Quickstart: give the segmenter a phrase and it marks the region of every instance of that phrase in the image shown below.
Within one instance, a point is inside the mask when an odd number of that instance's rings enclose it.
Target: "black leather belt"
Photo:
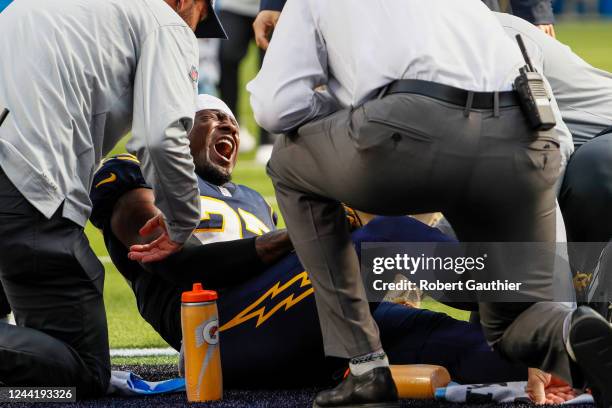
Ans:
[[[406,93],[423,95],[459,106],[465,106],[469,104],[469,98],[471,93],[473,96],[473,100],[470,106],[474,109],[495,109],[495,95],[497,94],[499,98],[499,102],[498,107],[502,108],[504,107],[519,106],[518,96],[515,91],[497,92],[473,92],[433,82],[418,80],[405,79],[392,82],[387,88],[383,90],[383,96],[400,93]]]

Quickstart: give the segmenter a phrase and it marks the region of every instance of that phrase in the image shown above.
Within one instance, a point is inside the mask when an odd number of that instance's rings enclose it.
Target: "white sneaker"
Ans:
[[[265,166],[268,162],[270,159],[273,149],[273,145],[271,144],[264,144],[266,145],[261,145],[258,149],[255,158],[256,162],[260,164]]]
[[[256,147],[256,141],[254,137],[248,130],[245,124],[240,125],[240,139],[239,152],[243,153],[251,151]]]

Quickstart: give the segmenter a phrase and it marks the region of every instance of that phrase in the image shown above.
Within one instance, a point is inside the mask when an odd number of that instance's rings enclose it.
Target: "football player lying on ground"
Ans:
[[[201,95],[190,140],[198,178],[202,207],[202,222],[190,244],[180,253],[158,263],[147,264],[148,272],[138,263],[128,259],[128,247],[150,241],[160,232],[144,227],[145,238],[138,233],[143,225],[157,213],[152,192],[143,179],[137,160],[131,155],[120,155],[106,161],[95,175],[91,197],[93,204],[92,223],[102,230],[107,248],[116,266],[129,283],[135,294],[140,314],[176,351],[181,348],[180,294],[195,282],[202,282],[207,288],[218,290],[222,362],[225,387],[276,388],[328,383],[346,367],[346,361],[325,359],[311,284],[296,255],[289,253],[292,247],[285,230],[276,230],[274,213],[261,195],[247,187],[230,183],[231,174],[237,159],[240,132],[230,110],[218,99]],[[525,367],[505,361],[488,346],[478,325],[456,320],[444,314],[384,302],[372,305],[373,314],[380,328],[383,343],[393,364],[428,363],[446,367],[455,381],[472,383],[525,380],[527,371]],[[408,217],[380,217],[354,232],[353,239],[358,249],[361,242],[404,242],[451,241],[439,231]]]

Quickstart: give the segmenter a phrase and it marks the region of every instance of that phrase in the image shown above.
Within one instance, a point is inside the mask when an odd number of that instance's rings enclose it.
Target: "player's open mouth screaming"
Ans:
[[[223,159],[229,163],[231,163],[232,158],[235,150],[235,144],[232,138],[228,136],[222,136],[215,142],[214,147],[215,152]]]

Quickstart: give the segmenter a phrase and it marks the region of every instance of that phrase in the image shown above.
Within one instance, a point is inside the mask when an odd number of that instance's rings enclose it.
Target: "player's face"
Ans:
[[[179,4],[179,8],[178,13],[181,17],[191,29],[195,31],[198,24],[205,19],[208,13],[208,4],[206,0],[183,0],[182,2],[178,1],[177,3],[183,3],[181,8],[181,4]]]
[[[190,134],[190,143],[191,151],[198,174],[202,177],[206,179],[202,174],[209,174],[211,169],[220,173],[229,180],[237,160],[240,139],[238,126],[235,120],[225,113],[218,110],[203,110],[196,113],[194,126]],[[212,179],[207,181],[215,182]]]

